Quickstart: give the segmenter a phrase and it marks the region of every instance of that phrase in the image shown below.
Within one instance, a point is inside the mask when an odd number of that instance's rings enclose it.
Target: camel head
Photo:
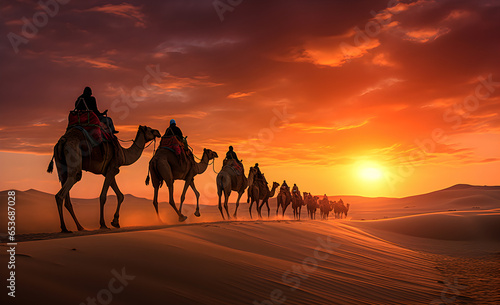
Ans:
[[[208,160],[212,160],[216,158],[218,158],[218,156],[216,152],[206,148],[204,148],[204,153],[202,153],[208,157]]]
[[[278,188],[280,184],[276,182],[273,182],[273,184],[272,188],[274,189]]]
[[[144,135],[146,142],[152,141],[153,140],[158,137],[159,139],[161,136],[161,135],[159,131],[155,129],[153,129],[147,126],[140,125],[139,128],[139,132],[142,132]]]

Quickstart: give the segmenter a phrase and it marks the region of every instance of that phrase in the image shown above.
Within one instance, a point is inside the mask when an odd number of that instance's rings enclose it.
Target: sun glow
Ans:
[[[367,167],[369,168],[364,168],[360,170],[360,176],[365,180],[378,180],[382,177],[382,173],[379,169],[371,167]]]
[[[370,162],[368,163],[363,163],[358,165],[357,168],[357,173],[359,178],[366,181],[377,181],[383,178],[383,170],[379,165],[375,163]]]

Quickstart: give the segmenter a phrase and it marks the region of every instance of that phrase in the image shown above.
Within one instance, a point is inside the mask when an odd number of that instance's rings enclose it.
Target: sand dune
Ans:
[[[278,222],[229,222],[218,224],[201,224],[156,230],[66,238],[22,243],[18,251],[23,255],[19,257],[18,301],[29,303],[33,298],[47,300],[47,304],[78,304],[93,296],[106,286],[112,276],[111,270],[124,270],[135,277],[123,292],[114,296],[114,304],[142,304],[146,299],[148,304],[251,304],[255,301],[261,303],[279,290],[287,304],[418,304],[427,303],[438,297],[442,288],[438,281],[442,279],[430,260],[423,254],[386,242],[347,224],[335,222],[305,222],[282,221]]]
[[[486,210],[500,207],[500,187],[490,187],[459,185],[447,189],[426,194],[403,198],[370,198],[355,196],[331,196],[330,200],[342,200],[351,204],[349,215],[353,220],[370,219],[379,219],[433,212],[439,212],[451,210],[463,211],[477,209]],[[17,228],[18,233],[53,232],[59,232],[59,220],[54,195],[35,190],[17,191],[17,207],[19,214],[24,216],[18,219]],[[126,195],[121,209],[120,220],[122,227],[159,225],[151,200],[130,195]],[[72,203],[80,223],[87,229],[99,229],[99,199],[85,199],[73,198]],[[196,223],[222,220],[218,208],[213,205],[201,205],[202,218],[193,217],[194,207],[191,201],[184,205],[183,213],[188,216],[186,223]],[[177,224],[177,218],[169,204],[165,202],[159,202],[161,220],[166,224]],[[105,219],[109,226],[116,208],[116,196],[108,196],[105,208]],[[238,212],[238,220],[250,220],[245,194],[242,199]],[[270,198],[270,213],[271,219],[275,219],[276,211],[276,198]],[[75,230],[76,228],[68,212],[64,210],[67,227],[71,230]],[[292,209],[288,206],[286,218],[293,219]],[[230,213],[234,213],[235,205],[232,201],[229,205]],[[6,190],[0,193],[0,199],[6,198]],[[264,206],[263,215],[267,220],[267,211]],[[306,219],[306,210],[302,209],[302,216]],[[254,208],[253,213],[254,219],[257,215]]]
[[[166,202],[160,205],[163,224],[159,225],[150,200],[127,195],[121,214],[122,229],[97,230],[98,206],[95,199],[74,199],[75,209],[82,222],[90,231],[67,234],[58,233],[58,221],[53,196],[33,190],[18,193],[18,219],[21,230],[17,252],[17,304],[32,304],[43,300],[44,304],[91,304],[92,298],[106,302],[112,299],[112,304],[395,304],[496,304],[500,301],[500,213],[498,188],[456,186],[449,189],[408,198],[352,198],[353,215],[368,215],[367,220],[248,220],[248,205],[242,203],[241,220],[221,221],[218,209],[213,206],[202,206],[202,218],[192,216],[193,206],[186,206],[187,222],[179,224]],[[114,204],[109,204],[107,221],[112,217]],[[3,262],[7,257],[2,249],[0,256]],[[392,213],[400,217],[383,219]],[[68,215],[67,223],[74,227]]]

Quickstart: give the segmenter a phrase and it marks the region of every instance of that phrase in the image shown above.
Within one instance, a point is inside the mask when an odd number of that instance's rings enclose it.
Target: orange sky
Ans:
[[[101,111],[108,108],[122,139],[132,139],[140,123],[164,131],[170,118],[175,118],[198,156],[204,147],[216,150],[222,158],[231,144],[247,167],[258,161],[269,181],[297,183],[302,191],[332,195],[403,196],[435,190],[459,183],[498,185],[500,138],[500,82],[499,63],[500,2],[491,0],[477,1],[306,1],[244,1],[232,10],[218,12],[211,1],[168,1],[149,3],[138,1],[89,1],[64,4],[29,38],[23,30],[22,17],[31,18],[43,9],[34,2],[20,0],[1,5],[2,22],[0,51],[2,106],[0,117],[0,189],[35,189],[55,193],[58,188],[57,175],[45,173],[54,145],[65,130],[68,112],[85,86],[91,86]],[[144,185],[152,145],[137,163],[121,170],[118,179],[122,192],[152,198],[152,187]],[[71,192],[75,197],[98,197],[103,177],[86,174]],[[215,173],[210,169],[196,180],[204,203],[215,203]],[[361,174],[372,168],[381,175],[371,178]],[[11,42],[14,34],[29,42]],[[167,191],[162,189],[159,200],[167,200]],[[215,162],[215,170],[220,170],[222,159]]]

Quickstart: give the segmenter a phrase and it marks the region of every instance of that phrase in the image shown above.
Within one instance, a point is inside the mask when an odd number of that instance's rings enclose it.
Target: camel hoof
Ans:
[[[116,228],[120,228],[119,221],[117,221],[113,220],[111,223],[112,226]]]
[[[110,230],[110,228],[109,228],[105,225],[101,225],[100,228],[102,230]]]
[[[197,217],[200,217],[201,215],[199,211],[197,211],[199,210],[195,211],[194,215]]]
[[[86,231],[85,228],[81,227],[80,228],[79,226],[78,231]]]
[[[74,233],[72,231],[65,229],[63,229],[62,228],[61,233]]]
[[[182,215],[183,216],[179,216],[179,222],[182,222],[186,220],[188,218],[186,216]]]

